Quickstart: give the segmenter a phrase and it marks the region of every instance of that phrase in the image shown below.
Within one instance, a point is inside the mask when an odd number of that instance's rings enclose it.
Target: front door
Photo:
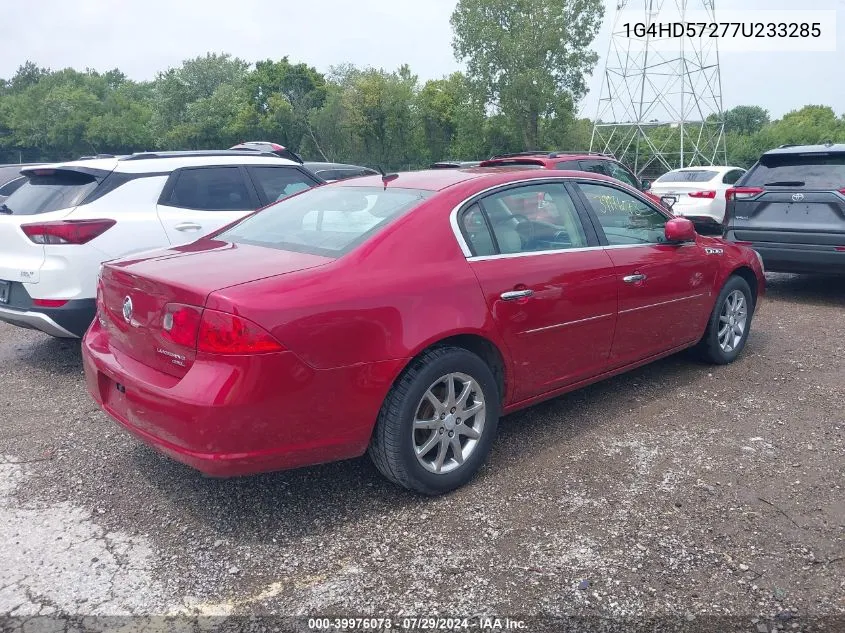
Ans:
[[[591,225],[583,222],[564,184],[556,181],[507,188],[493,193],[462,212],[459,223],[473,252],[470,264],[479,281],[494,319],[514,360],[515,400],[523,400],[601,373],[606,369],[616,318],[617,290],[613,263],[606,251],[599,247],[596,234]]]
[[[708,307],[713,301],[711,294],[717,270],[715,261],[707,256],[703,247],[696,243],[670,244],[665,241],[665,223],[669,218],[651,205],[609,183],[579,182],[578,187],[607,243],[607,251],[615,267],[619,300],[619,314],[611,352],[612,367],[619,367],[695,341],[702,335],[709,312]]]

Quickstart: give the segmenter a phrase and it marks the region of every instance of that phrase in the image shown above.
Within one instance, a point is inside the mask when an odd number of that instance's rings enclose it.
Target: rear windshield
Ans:
[[[310,190],[270,206],[219,235],[218,238],[228,241],[334,257],[344,254],[377,232],[392,220],[413,208],[430,195],[429,191],[396,188],[327,186]]]
[[[5,207],[0,207],[0,211],[17,215],[35,215],[74,207],[84,200],[90,192],[97,188],[98,182],[93,176],[72,171],[56,171],[48,175],[30,175],[24,184],[5,200]]]
[[[654,183],[683,182],[707,182],[718,176],[718,172],[714,171],[700,170],[681,170],[667,173],[657,179]]]
[[[743,181],[743,186],[782,186],[794,188],[825,189],[840,189],[845,187],[845,154],[796,154],[798,155],[764,156]]]

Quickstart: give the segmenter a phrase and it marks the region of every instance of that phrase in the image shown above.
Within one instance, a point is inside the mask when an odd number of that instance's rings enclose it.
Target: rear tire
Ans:
[[[739,355],[745,347],[750,330],[755,307],[753,294],[747,282],[741,277],[733,275],[725,283],[714,305],[704,336],[695,349],[698,356],[706,362],[722,365],[732,363]]]
[[[494,440],[500,415],[500,396],[496,381],[488,365],[478,356],[462,348],[440,347],[429,350],[413,361],[396,382],[382,405],[368,451],[373,463],[387,479],[408,489],[429,495],[443,494],[467,483],[484,463]]]

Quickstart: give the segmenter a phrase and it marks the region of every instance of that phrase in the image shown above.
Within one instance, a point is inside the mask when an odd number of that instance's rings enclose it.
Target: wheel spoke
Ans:
[[[416,419],[414,422],[414,429],[417,430],[427,430],[425,429],[437,430],[441,423],[439,419],[424,420]]]
[[[726,324],[725,326],[720,329],[718,333],[718,337],[720,340],[724,338],[727,334],[731,328],[729,324]]]
[[[417,449],[417,456],[421,458],[425,456],[437,445],[440,440],[440,436],[437,431],[434,431],[423,445]]]
[[[471,406],[464,409],[464,420],[468,420],[472,417],[476,415],[481,411],[484,410],[485,406],[483,402],[479,401],[474,403]]]
[[[425,393],[425,397],[434,408],[436,414],[438,414],[444,410],[444,404],[434,395],[430,389]]]
[[[444,435],[442,435],[439,444],[438,453],[434,465],[436,472],[440,472],[443,466],[448,448],[449,444],[448,438]]]
[[[458,464],[463,464],[464,460],[463,453],[459,437],[456,435],[450,439],[450,444],[452,451],[453,457]]]
[[[462,410],[466,407],[466,403],[469,397],[473,391],[473,384],[471,381],[461,382],[462,388],[461,392],[458,397],[456,402],[456,406],[458,410]]]
[[[456,398],[454,381],[455,383],[455,376],[451,374],[446,378],[447,389],[445,403],[445,407],[447,410],[454,406]]]
[[[720,322],[725,323],[729,323],[730,319],[730,317],[726,315],[721,315],[720,318]]]
[[[470,426],[466,425],[462,425],[456,428],[457,433],[465,436],[471,439],[476,439],[480,438],[480,433]]]

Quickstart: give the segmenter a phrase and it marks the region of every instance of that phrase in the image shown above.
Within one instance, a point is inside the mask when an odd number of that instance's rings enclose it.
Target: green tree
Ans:
[[[726,133],[736,133],[744,135],[751,135],[761,130],[764,126],[770,122],[769,114],[767,110],[758,106],[750,106],[740,105],[724,112],[725,126]]]
[[[467,61],[468,76],[482,88],[493,106],[512,121],[521,134],[523,147],[533,149],[538,148],[540,119],[551,114],[565,93],[575,103],[586,93],[585,76],[591,73],[599,57],[589,48],[599,30],[604,12],[603,0],[460,0],[451,18],[454,34],[453,47],[458,58]]]

